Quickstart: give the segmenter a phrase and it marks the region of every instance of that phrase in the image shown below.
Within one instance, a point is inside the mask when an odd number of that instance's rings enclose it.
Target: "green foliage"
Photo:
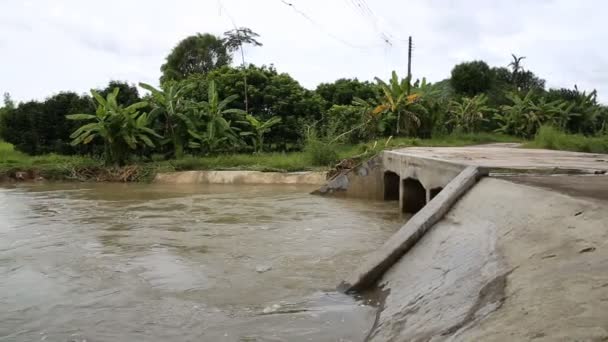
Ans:
[[[350,133],[343,135],[346,142],[353,143],[362,140],[365,134],[362,126],[365,122],[364,112],[360,106],[352,105],[334,105],[326,112],[324,120],[325,135],[335,137],[340,134],[346,132]]]
[[[254,151],[258,153],[262,152],[264,148],[264,138],[265,134],[271,131],[273,126],[277,125],[281,122],[281,118],[276,116],[264,121],[259,120],[252,115],[246,114],[246,118],[250,125],[253,131],[251,132],[242,132],[240,136],[250,136],[254,147]]]
[[[137,103],[141,101],[138,90],[134,85],[130,85],[129,83],[120,81],[112,80],[105,88],[97,91],[101,96],[105,98],[117,88],[120,90],[116,99],[117,103],[124,106],[129,106],[133,104]]]
[[[15,109],[15,104],[10,95],[7,91],[3,95],[3,107],[0,107],[6,110],[11,110]]]
[[[487,115],[495,111],[486,105],[488,100],[487,95],[481,94],[471,98],[465,97],[459,101],[453,100],[450,102],[449,109],[449,118],[446,123],[454,128],[457,132],[472,133],[477,132],[481,129],[481,125],[488,120]]]
[[[213,153],[224,147],[233,147],[241,143],[237,131],[225,117],[231,114],[237,119],[244,120],[246,114],[243,110],[237,109],[227,109],[228,105],[236,99],[238,95],[232,95],[220,101],[215,81],[211,81],[208,86],[208,101],[203,101],[198,104],[199,108],[193,128],[187,131],[195,141],[190,142],[190,146],[196,148],[200,148],[203,153]]]
[[[78,152],[83,153],[91,150],[71,147],[69,135],[77,126],[65,118],[66,114],[85,112],[94,110],[90,98],[71,92],[63,92],[48,98],[44,102],[32,101],[22,103],[13,108],[5,107],[4,112],[0,117],[0,137],[13,145],[20,151],[34,155],[49,153],[73,154]]]
[[[225,45],[223,39],[211,34],[198,34],[186,38],[181,41],[177,45],[166,58],[166,62],[161,67],[162,76],[161,83],[171,80],[181,80],[193,74],[206,74],[213,70],[230,64],[232,58]]]
[[[186,82],[168,82],[162,90],[157,89],[145,83],[140,83],[140,87],[150,91],[153,110],[151,113],[155,116],[160,115],[161,126],[164,131],[164,136],[169,139],[163,142],[171,142],[173,149],[173,155],[178,159],[182,158],[184,154],[184,150],[189,140],[190,136],[189,131],[195,129],[194,119],[195,103],[184,98],[184,93],[193,88],[194,84]]]
[[[258,41],[259,35],[250,29],[246,27],[239,27],[224,33],[223,43],[228,51],[235,51],[243,48],[243,45],[251,45],[259,47],[264,45]]]
[[[267,134],[266,139],[267,143],[273,144],[279,148],[285,149],[288,144],[297,144],[302,138],[300,127],[306,122],[311,122],[321,119],[325,105],[323,99],[317,94],[304,88],[288,74],[280,73],[273,67],[264,66],[260,67],[249,65],[246,69],[238,68],[224,67],[211,72],[205,80],[198,78],[194,80],[197,85],[196,89],[193,93],[193,97],[197,100],[206,100],[206,90],[208,82],[213,79],[216,83],[219,96],[223,98],[233,95],[238,95],[237,100],[230,105],[234,108],[244,110],[244,85],[243,81],[245,73],[247,73],[249,113],[255,113],[256,119],[267,120],[275,116],[281,117],[281,123],[275,126],[272,131]]]
[[[501,112],[496,114],[494,119],[498,122],[499,127],[496,131],[501,133],[521,136],[527,138],[533,137],[542,125],[551,125],[563,128],[573,114],[568,107],[568,103],[559,100],[548,102],[545,97],[537,98],[532,90],[523,97],[516,93],[512,93],[507,96],[513,104],[502,106]]]
[[[543,148],[547,149],[564,150],[595,153],[608,153],[608,135],[589,137],[579,134],[568,134],[558,129],[551,126],[542,126],[536,135],[533,142],[527,145],[528,147]]]
[[[104,156],[106,164],[112,164],[123,165],[129,156],[128,149],[135,150],[141,146],[155,147],[153,138],[162,138],[155,131],[150,128],[150,115],[146,113],[139,113],[139,109],[148,105],[144,102],[140,102],[124,107],[117,102],[117,97],[119,93],[118,87],[104,99],[97,91],[92,90],[91,93],[97,102],[97,109],[95,114],[73,114],[65,116],[70,120],[81,121],[94,121],[80,127],[70,135],[72,145],[87,144],[98,138],[104,142]]]
[[[324,166],[326,167],[331,166],[337,163],[339,159],[336,145],[323,140],[315,139],[307,139],[304,149],[304,152],[309,163],[314,166]]]
[[[608,109],[604,106],[600,106],[597,100],[597,93],[595,90],[589,93],[579,91],[577,87],[572,90],[563,88],[561,89],[551,89],[546,96],[549,101],[563,101],[570,104],[569,110],[571,114],[565,128],[568,132],[586,134],[594,134],[598,132],[606,130],[608,119]]]
[[[452,69],[450,82],[452,86],[456,92],[456,93],[471,97],[489,90],[492,85],[493,75],[488,65],[482,61],[474,61],[458,64]]]
[[[379,100],[380,104],[372,113],[377,114],[382,113],[384,116],[383,123],[385,127],[390,125],[396,128],[391,132],[398,136],[403,129],[409,135],[416,135],[418,129],[421,125],[421,118],[429,114],[428,108],[423,105],[424,96],[427,95],[425,91],[410,93],[412,88],[407,77],[400,80],[394,70],[388,83],[378,78],[376,80],[381,90],[382,95]]]
[[[368,101],[377,98],[379,94],[379,89],[375,84],[366,81],[362,82],[357,79],[339,79],[332,83],[322,83],[317,86],[315,92],[324,99],[328,110],[332,105],[351,105],[355,98],[359,98]]]

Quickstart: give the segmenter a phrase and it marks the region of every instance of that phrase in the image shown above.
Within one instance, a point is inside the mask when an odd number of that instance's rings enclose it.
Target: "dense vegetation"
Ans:
[[[222,37],[209,34],[198,34],[184,39],[171,51],[161,69],[160,87],[139,83],[148,93],[142,97],[135,86],[124,82],[112,81],[105,89],[91,90],[91,95],[61,92],[41,101],[31,101],[15,104],[6,93],[0,113],[0,138],[14,146],[20,159],[24,154],[39,156],[51,153],[66,156],[85,156],[96,163],[118,166],[132,163],[169,161],[172,168],[190,164],[215,165],[212,161],[236,159],[243,161],[247,154],[254,155],[252,160],[282,156],[300,160],[296,165],[330,165],[340,158],[365,154],[392,141],[413,142],[452,135],[482,136],[497,133],[527,140],[537,137],[535,146],[607,153],[608,108],[598,103],[596,91],[581,91],[576,86],[572,89],[545,89],[545,81],[523,66],[524,57],[513,56],[513,61],[506,67],[491,67],[482,61],[465,62],[454,67],[450,78],[433,84],[423,79],[410,81],[394,72],[387,78],[376,78],[373,82],[345,79],[321,84],[314,90],[305,89],[288,74],[279,72],[272,66],[257,66],[245,63],[244,45],[261,46],[257,34],[245,27],[224,33]],[[231,66],[235,54],[240,52],[242,66]]]

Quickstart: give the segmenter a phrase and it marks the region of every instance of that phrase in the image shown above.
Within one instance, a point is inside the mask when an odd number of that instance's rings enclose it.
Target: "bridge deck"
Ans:
[[[492,169],[540,169],[549,170],[553,169],[586,171],[591,172],[604,172],[608,170],[608,155],[604,154],[584,153],[538,149],[515,148],[518,144],[491,144],[478,146],[460,147],[412,147],[394,150],[390,153],[428,159],[440,160],[470,166],[477,166]]]

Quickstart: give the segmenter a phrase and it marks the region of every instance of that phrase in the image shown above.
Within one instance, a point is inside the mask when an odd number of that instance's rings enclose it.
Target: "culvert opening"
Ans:
[[[414,214],[424,207],[426,203],[426,190],[422,184],[417,180],[412,178],[408,178],[403,181],[403,202],[402,211],[406,213],[410,213]]]
[[[384,172],[384,201],[399,201],[399,182],[400,178],[398,174],[390,171]]]
[[[443,189],[442,187],[438,187],[430,190],[430,198],[431,200],[439,194]]]

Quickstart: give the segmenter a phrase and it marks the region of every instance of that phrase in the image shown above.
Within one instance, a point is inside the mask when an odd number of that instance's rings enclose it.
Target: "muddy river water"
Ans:
[[[363,341],[374,320],[376,308],[364,301],[334,292],[337,283],[360,263],[365,254],[378,247],[403,224],[394,203],[333,199],[309,195],[310,187],[228,186],[125,184],[79,184],[34,185],[0,187],[0,341]]]

